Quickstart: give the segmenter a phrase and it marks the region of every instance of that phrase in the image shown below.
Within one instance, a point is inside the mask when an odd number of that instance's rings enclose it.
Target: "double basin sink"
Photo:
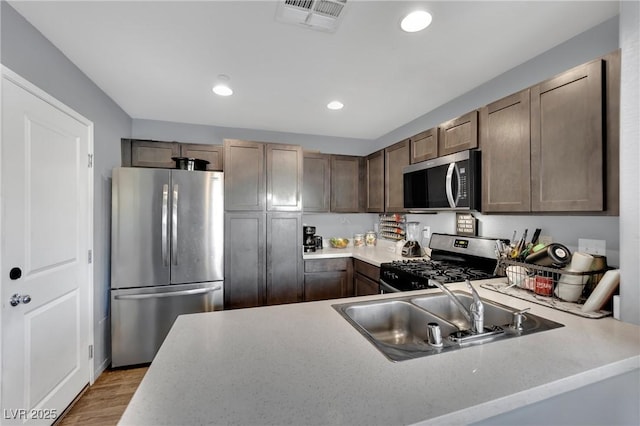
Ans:
[[[356,302],[332,305],[340,314],[391,361],[402,361],[461,349],[468,346],[488,343],[557,328],[564,325],[529,313],[521,313],[514,324],[514,313],[518,314],[518,310],[498,303],[482,299],[484,310],[484,331],[480,333],[470,333],[471,325],[458,306],[444,292],[430,295],[408,296],[374,301]],[[454,290],[453,294],[467,307],[474,301],[471,294]],[[428,330],[428,324],[432,326],[437,325],[442,339],[435,346]]]

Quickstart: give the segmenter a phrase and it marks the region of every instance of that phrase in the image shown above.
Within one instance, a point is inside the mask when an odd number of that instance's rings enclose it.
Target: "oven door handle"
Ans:
[[[379,288],[380,294],[391,293],[397,293],[402,291],[398,289],[397,289],[380,279],[379,282]]]

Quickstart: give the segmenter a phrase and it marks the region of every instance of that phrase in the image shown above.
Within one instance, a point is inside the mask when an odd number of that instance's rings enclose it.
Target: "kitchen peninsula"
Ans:
[[[635,398],[635,411],[639,392],[637,383],[640,366],[640,327],[608,318],[595,320],[582,318],[493,292],[476,285],[481,297],[518,309],[531,308],[531,313],[561,323],[563,327],[517,338],[464,348],[460,350],[401,362],[390,362],[347,322],[331,305],[347,301],[384,299],[398,296],[392,294],[186,315],[178,318],[120,421],[120,425],[257,424],[412,424],[416,423],[467,424],[519,409],[611,378],[624,377],[636,385],[618,388],[615,394],[601,394],[598,406],[582,400],[583,410],[613,418],[614,406],[606,405],[611,399],[622,403],[625,398]],[[464,290],[464,284],[451,284],[451,290]],[[412,294],[434,293],[440,290],[421,290]]]

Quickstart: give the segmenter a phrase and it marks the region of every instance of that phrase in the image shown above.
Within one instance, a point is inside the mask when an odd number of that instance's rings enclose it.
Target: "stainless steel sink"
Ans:
[[[471,326],[460,310],[450,298],[443,294],[441,295],[427,296],[410,299],[412,303],[454,324],[461,330],[469,329]],[[502,326],[511,324],[512,318],[512,314],[515,310],[483,300],[484,306],[484,320],[485,324]],[[473,299],[470,294],[459,292],[453,292],[456,296],[466,307],[472,303]]]
[[[401,361],[460,349],[470,346],[489,343],[499,340],[518,337],[559,327],[564,325],[525,312],[520,328],[512,328],[513,314],[517,309],[482,299],[484,306],[484,321],[486,333],[472,336],[469,332],[470,325],[458,308],[445,294],[437,293],[419,297],[408,296],[382,300],[337,304],[333,306],[347,321],[391,361]],[[442,338],[442,346],[436,346],[428,342],[427,324],[438,324]],[[455,291],[455,296],[464,304],[469,305],[473,299],[469,293]]]

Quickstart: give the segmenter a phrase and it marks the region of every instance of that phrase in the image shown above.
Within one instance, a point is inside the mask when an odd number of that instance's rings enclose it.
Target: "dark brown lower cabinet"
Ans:
[[[360,296],[378,294],[379,292],[379,284],[380,268],[374,265],[355,259],[354,260],[354,268],[355,272],[354,283],[354,296]]]
[[[322,300],[353,296],[353,267],[351,258],[335,258],[333,259],[312,259],[304,261],[304,301]]]
[[[301,213],[225,212],[225,274],[224,285],[225,309],[243,308],[302,301],[302,251],[301,246],[302,236]]]

